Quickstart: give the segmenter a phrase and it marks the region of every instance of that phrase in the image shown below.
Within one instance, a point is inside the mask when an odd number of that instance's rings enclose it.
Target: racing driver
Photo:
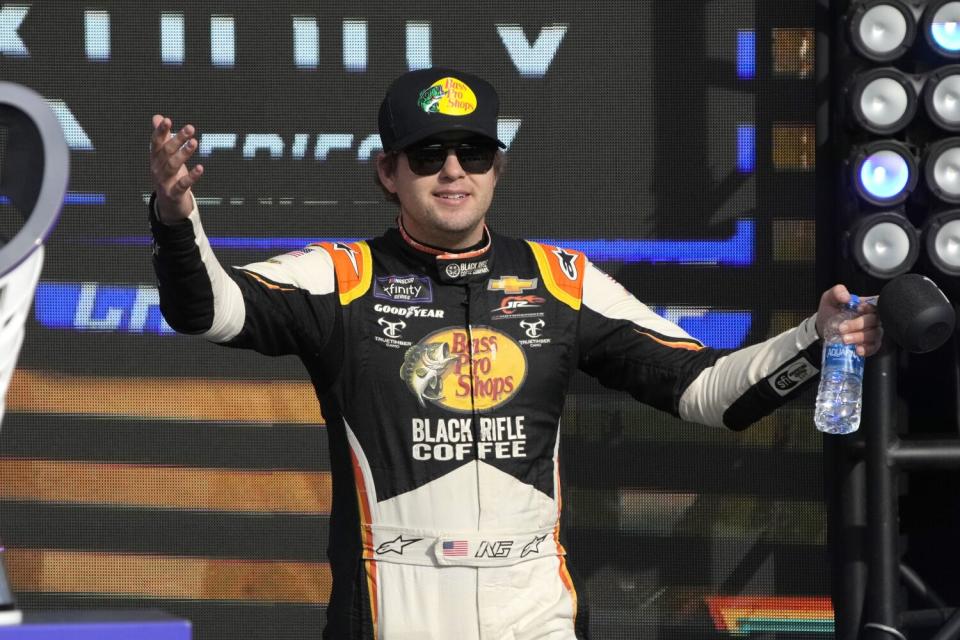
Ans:
[[[155,192],[150,208],[161,307],[168,323],[179,331],[270,355],[297,354],[310,375],[326,419],[334,484],[328,551],[333,580],[324,639],[570,640],[587,638],[585,607],[560,540],[561,490],[558,471],[558,424],[570,378],[577,368],[640,401],[692,422],[741,430],[785,402],[818,376],[820,327],[850,298],[842,284],[823,293],[817,314],[765,342],[735,351],[710,349],[646,307],[576,250],[502,237],[484,224],[501,168],[503,143],[497,139],[498,95],[482,78],[452,69],[433,68],[405,73],[391,84],[379,109],[379,130],[384,151],[377,158],[378,182],[399,208],[396,226],[368,242],[322,243],[240,268],[224,269],[211,252],[191,190],[204,168],[186,164],[199,145],[189,124],[174,132],[170,118],[153,116],[151,171]],[[859,316],[843,325],[844,339],[865,356],[878,350],[881,334],[874,307],[863,303]]]

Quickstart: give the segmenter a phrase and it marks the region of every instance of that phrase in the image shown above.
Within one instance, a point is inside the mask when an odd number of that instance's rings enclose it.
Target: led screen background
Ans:
[[[813,162],[812,7],[801,1],[450,3],[58,2],[0,4],[0,77],[29,86],[49,99],[71,145],[71,182],[61,220],[52,237],[0,439],[0,528],[14,587],[24,607],[158,607],[191,618],[198,638],[317,638],[329,589],[325,554],[329,492],[329,465],[321,412],[297,361],[224,349],[172,333],[159,315],[146,222],[150,115],[160,112],[198,127],[205,174],[197,189],[204,225],[223,264],[240,265],[319,240],[376,236],[397,214],[372,181],[377,107],[388,82],[404,70],[434,64],[463,68],[492,80],[501,94],[500,136],[509,143],[507,170],[498,187],[489,222],[498,231],[581,249],[645,302],[711,345],[730,347],[765,338],[798,322],[816,306],[813,263]],[[591,629],[598,638],[718,636],[736,632],[812,633],[830,630],[819,442],[803,399],[741,435],[681,423],[578,376],[564,414],[567,547],[590,604]]]

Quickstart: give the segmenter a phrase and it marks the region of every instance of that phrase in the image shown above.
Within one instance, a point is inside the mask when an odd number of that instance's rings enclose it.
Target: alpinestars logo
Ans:
[[[547,538],[546,534],[536,536],[536,537],[524,546],[521,553],[521,558],[531,554],[540,554],[539,545]]]
[[[404,548],[419,541],[423,538],[417,538],[405,539],[402,535],[398,535],[395,539],[380,544],[376,551],[377,554],[395,553],[402,556]]]
[[[577,262],[578,254],[570,253],[563,249],[557,249],[552,252],[558,257],[560,267],[564,275],[570,280],[575,281],[578,276]]]
[[[359,277],[359,268],[357,260],[357,252],[353,248],[346,244],[339,242],[334,243],[334,249],[345,253],[350,261],[356,276]]]

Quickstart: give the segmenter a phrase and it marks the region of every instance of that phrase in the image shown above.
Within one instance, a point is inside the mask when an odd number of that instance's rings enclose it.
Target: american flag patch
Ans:
[[[303,251],[296,250],[294,251],[288,252],[286,255],[294,257],[298,257],[304,255],[305,255]]]
[[[447,557],[454,556],[467,556],[468,546],[467,541],[463,540],[457,540],[455,541],[444,541],[442,544],[442,554]]]

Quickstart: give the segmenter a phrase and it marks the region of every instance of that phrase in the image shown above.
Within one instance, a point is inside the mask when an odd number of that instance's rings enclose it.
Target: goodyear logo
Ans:
[[[451,77],[444,77],[419,93],[418,104],[425,113],[438,113],[446,115],[461,116],[471,113],[476,109],[477,99],[471,88],[461,80]]]
[[[470,333],[460,328],[447,328],[431,333],[407,351],[399,374],[423,407],[428,402],[454,411],[468,413],[477,410],[489,410],[505,404],[517,393],[526,378],[527,362],[523,350],[510,336],[488,327],[472,327]]]

